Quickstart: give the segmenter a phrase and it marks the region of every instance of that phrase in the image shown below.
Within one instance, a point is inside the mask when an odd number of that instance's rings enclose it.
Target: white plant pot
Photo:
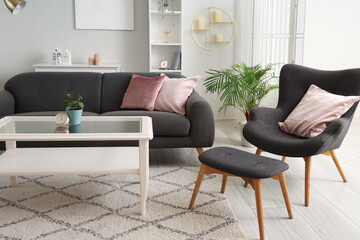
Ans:
[[[243,129],[245,126],[247,122],[248,121],[243,121],[239,123],[241,136],[241,145],[245,147],[254,147],[254,145],[253,145],[247,141],[243,135]]]

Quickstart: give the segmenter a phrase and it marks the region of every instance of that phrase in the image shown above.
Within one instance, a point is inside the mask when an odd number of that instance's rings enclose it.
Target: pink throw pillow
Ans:
[[[185,105],[188,98],[191,93],[195,87],[197,83],[201,78],[200,76],[191,77],[187,78],[170,78],[162,74],[165,78],[164,83],[160,91],[155,103],[155,109],[161,111],[173,112],[178,113],[185,116]]]
[[[286,119],[284,122],[278,122],[279,127],[284,131],[288,133],[307,138],[314,137],[322,133],[329,123],[341,117],[345,112],[349,110],[354,103],[360,100],[360,96],[343,96],[330,93],[320,88],[315,85],[311,85],[306,93],[300,102]]]
[[[127,109],[144,109],[152,111],[154,108],[155,101],[160,90],[163,84],[165,76],[150,77],[146,77],[133,74],[129,85],[124,96],[122,103],[120,108]]]

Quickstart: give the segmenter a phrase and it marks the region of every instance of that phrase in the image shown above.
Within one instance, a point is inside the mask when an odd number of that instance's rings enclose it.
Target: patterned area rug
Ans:
[[[219,193],[221,178],[217,176],[207,176],[204,180],[192,211],[187,209],[198,172],[198,168],[150,168],[150,175],[149,195],[147,205],[147,217],[140,216],[139,195],[139,178],[135,175],[88,175],[25,177],[18,177],[18,186],[14,188],[9,187],[9,178],[0,177],[0,239],[113,239],[169,239],[246,239],[245,235],[225,196]]]

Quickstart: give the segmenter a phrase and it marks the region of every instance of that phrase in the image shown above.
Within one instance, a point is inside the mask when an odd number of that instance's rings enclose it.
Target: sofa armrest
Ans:
[[[16,113],[15,112],[15,98],[9,91],[3,90],[1,91],[0,92],[0,118],[1,118],[8,115]]]
[[[185,112],[186,110],[186,115],[190,121],[191,125],[190,130],[190,136],[191,140],[195,147],[210,147],[213,145],[215,134],[214,118],[212,110],[208,102],[195,91],[194,90],[189,97],[186,103]]]

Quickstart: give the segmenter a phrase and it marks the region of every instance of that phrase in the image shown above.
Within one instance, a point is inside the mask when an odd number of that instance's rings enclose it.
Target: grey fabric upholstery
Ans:
[[[64,107],[62,103],[65,98],[64,94],[67,90],[72,89],[80,94],[84,97],[85,111],[83,115],[89,116],[104,115],[104,116],[115,115],[149,116],[153,118],[154,137],[150,142],[150,148],[211,147],[214,140],[214,122],[212,110],[207,102],[195,91],[190,95],[186,104],[186,112],[185,116],[173,113],[151,111],[133,110],[120,110],[121,103],[133,73],[81,73],[39,72],[37,73],[26,73],[15,76],[6,83],[5,87],[8,91],[0,92],[0,114],[7,115],[38,116],[51,116],[60,111],[64,111]],[[82,142],[17,142],[17,147],[75,147],[98,146],[136,146],[139,144],[135,141],[108,141],[104,142],[88,141]],[[134,73],[144,76],[158,76],[160,73]],[[166,74],[171,78],[180,78],[185,76],[177,74]],[[0,142],[0,148],[4,150],[4,144]]]
[[[185,107],[186,115],[189,119],[191,123],[190,134],[190,141],[198,147],[201,147],[196,144],[201,143],[205,146],[212,146],[213,142],[214,142],[215,132],[214,119],[212,110],[210,106],[203,97],[200,96],[197,92],[193,91],[189,97]]]
[[[148,116],[152,118],[153,126],[153,132],[155,136],[171,136],[184,137],[189,135],[190,129],[190,122],[188,118],[184,116],[174,113],[154,111],[130,110],[122,110],[120,111],[112,111],[101,114],[101,116]]]
[[[284,162],[270,158],[256,155],[236,149],[227,147],[217,147],[206,151],[200,154],[199,157],[200,162],[206,165],[221,171],[235,175],[245,177],[259,179],[269,178],[277,175],[285,171],[289,168],[288,164]]]
[[[0,118],[14,113],[15,111],[15,98],[9,91],[3,90],[1,91],[0,92]]]
[[[20,113],[12,114],[12,116],[55,116],[60,111],[42,111],[40,112],[32,112]],[[83,111],[82,116],[96,116],[100,115],[98,113]]]
[[[262,150],[282,156],[299,157],[305,157],[319,154],[339,148],[348,130],[358,103],[354,104],[341,118],[334,121],[329,124],[323,133],[315,137],[307,139],[298,137],[284,132],[279,129],[277,122],[286,120],[286,118],[302,99],[311,84],[315,84],[321,88],[332,93],[343,95],[360,95],[360,69],[353,69],[338,71],[322,71],[292,64],[288,64],[283,67],[280,74],[280,84],[278,105],[275,109],[265,108],[255,108],[250,111],[250,120],[246,125],[243,130],[244,137],[251,143]]]
[[[4,88],[15,96],[15,113],[29,112],[50,111],[60,111],[64,110],[63,102],[65,99],[65,93],[71,90],[73,90],[83,96],[83,101],[85,105],[84,111],[100,113],[100,102],[102,73],[81,73],[59,72],[34,72],[30,73],[25,73],[17,75],[7,81]]]

